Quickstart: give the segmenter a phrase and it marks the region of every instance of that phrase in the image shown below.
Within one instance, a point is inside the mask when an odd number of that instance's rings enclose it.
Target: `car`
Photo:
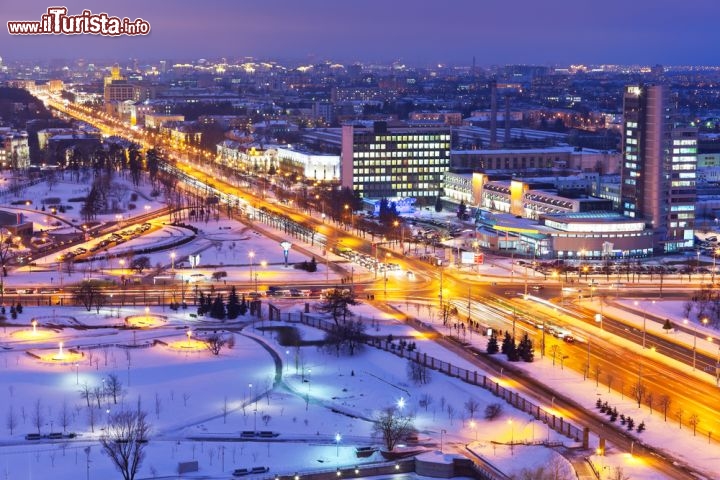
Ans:
[[[36,433],[30,433],[25,435],[25,439],[28,440],[39,440],[43,437],[40,434]]]
[[[243,469],[235,469],[232,474],[232,475],[236,477],[245,476],[250,474],[250,470],[246,468],[241,468]]]
[[[531,289],[535,291],[539,291],[543,289],[544,287],[540,285],[535,285],[531,286]]]

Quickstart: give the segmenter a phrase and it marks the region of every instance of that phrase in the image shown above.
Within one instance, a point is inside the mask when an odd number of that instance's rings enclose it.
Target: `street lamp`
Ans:
[[[443,451],[443,436],[448,432],[444,429],[441,429],[440,436],[441,441],[440,444],[440,448],[441,454]]]
[[[475,435],[475,439],[476,441],[478,440],[477,425],[475,421],[473,420],[471,420],[470,425],[471,429],[474,430]]]
[[[250,260],[250,279],[251,283],[253,279],[253,269],[254,263],[253,263],[255,255],[255,252],[251,250],[248,254],[248,256]]]
[[[696,350],[697,330],[696,328],[693,324],[693,351],[692,370],[694,371],[696,367]],[[682,324],[687,325],[688,323],[688,319],[684,319]]]
[[[341,433],[336,433],[335,437],[336,445],[336,457],[340,458],[339,457],[339,444],[342,438],[340,434]]]
[[[509,419],[508,422],[511,428],[511,440],[510,444],[511,448],[511,456],[514,455],[514,424],[512,419]]]
[[[174,277],[175,274],[175,269],[174,265],[176,254],[174,251],[170,253],[171,261],[171,270]]]
[[[387,275],[389,262],[389,257],[390,259],[391,255],[389,252],[386,252],[385,258],[384,271],[384,294],[386,298],[387,296],[387,287],[388,279]]]
[[[122,276],[124,273],[124,267],[125,261],[124,259],[120,259],[119,261],[120,269],[121,270],[120,273]]]
[[[646,347],[646,319],[647,313],[644,308],[643,311],[643,329],[642,344],[642,348],[645,349]],[[634,301],[634,305],[637,309],[638,305],[638,301]]]

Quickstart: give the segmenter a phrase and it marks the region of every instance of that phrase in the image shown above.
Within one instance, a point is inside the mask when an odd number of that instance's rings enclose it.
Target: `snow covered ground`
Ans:
[[[140,478],[172,474],[180,461],[199,460],[202,475],[219,476],[235,468],[271,465],[273,475],[359,464],[353,447],[379,443],[371,437],[371,419],[381,408],[395,406],[402,397],[406,411],[415,413],[421,442],[443,443],[446,451],[464,448],[465,443],[508,474],[547,463],[548,448],[516,446],[512,449],[505,443],[546,439],[569,442],[542,424],[504,404],[502,417],[489,422],[477,417],[473,425],[463,404],[472,397],[480,404],[479,412],[498,399],[491,394],[434,371],[428,385],[416,386],[407,379],[405,360],[369,347],[354,357],[338,357],[315,346],[296,347],[278,345],[276,331],[265,329],[271,322],[248,324],[242,331],[235,331],[244,323],[217,325],[221,329],[232,328],[235,345],[215,357],[205,350],[184,349],[186,326],[198,331],[206,322],[152,310],[149,315],[158,321],[157,327],[133,332],[112,327],[124,322],[114,317],[115,309],[102,311],[100,315],[75,308],[61,309],[66,323],[81,326],[82,330],[42,328],[44,322],[60,323],[59,312],[45,307],[27,307],[17,320],[28,327],[8,327],[1,333],[3,384],[7,390],[2,407],[5,418],[13,407],[19,424],[13,436],[4,428],[0,453],[0,474],[10,478],[34,477],[40,472],[50,472],[59,480],[83,475],[87,466],[84,448],[90,445],[91,475],[112,475],[112,467],[95,442],[109,411],[142,403],[153,426],[153,436]],[[646,442],[673,442],[675,453],[698,459],[696,464],[710,471],[719,464],[717,448],[646,415],[648,431],[642,434]],[[546,360],[525,366],[553,386],[589,404],[595,399],[594,387],[566,369],[561,372]],[[118,406],[105,399],[95,413],[95,433],[90,430],[88,408],[78,392],[83,384],[98,385],[110,374],[118,375],[126,390]],[[606,457],[593,459],[599,467],[620,468],[633,479],[663,479],[628,455],[609,446]],[[34,409],[39,399],[42,419],[41,432],[62,431],[60,415],[66,407],[72,414],[67,430],[81,434],[75,440],[34,443],[23,439],[24,434],[34,432]],[[377,328],[367,332],[381,336],[413,336],[412,330],[364,304],[356,308],[359,315],[378,318]],[[284,443],[220,441],[246,430],[272,430]],[[59,340],[67,352],[78,348],[84,355],[78,362],[42,361],[24,352],[57,354]],[[419,350],[463,367],[469,367],[441,347],[417,338]],[[321,331],[297,324],[304,342],[322,339]],[[31,318],[40,318],[40,341],[27,340]],[[125,308],[122,316],[145,316],[144,310]],[[268,351],[259,347],[257,341],[266,343],[282,364],[276,365]],[[147,348],[124,348],[120,346],[149,344],[155,340],[163,342]],[[272,388],[276,368],[282,373],[282,383]],[[427,408],[420,405],[420,399],[431,399]],[[84,329],[103,325],[109,328]]]
[[[16,322],[24,326],[4,328],[0,337],[0,368],[4,369],[0,385],[7,390],[0,401],[0,415],[5,421],[0,434],[0,475],[7,479],[36,477],[50,473],[59,480],[83,477],[89,464],[92,478],[114,476],[109,459],[100,453],[97,438],[110,411],[142,404],[154,429],[140,478],[174,474],[180,461],[199,460],[201,475],[225,479],[234,468],[271,466],[271,475],[360,464],[353,447],[372,444],[370,419],[379,409],[396,405],[402,397],[407,411],[415,413],[421,440],[446,451],[464,448],[465,443],[508,474],[554,462],[551,449],[505,445],[511,441],[547,439],[568,442],[528,416],[505,405],[502,417],[489,423],[479,418],[472,424],[463,405],[472,397],[480,403],[480,412],[497,397],[433,371],[431,383],[418,387],[407,380],[406,362],[390,354],[368,348],[354,357],[337,357],[314,346],[279,346],[276,332],[260,329],[268,323],[246,321],[216,325],[234,338],[235,346],[216,357],[206,351],[183,347],[188,327],[194,332],[214,325],[191,318],[186,310],[174,313],[151,307],[152,328],[130,331],[118,328],[127,316],[144,317],[144,308],[103,309],[99,315],[76,308],[26,307]],[[321,247],[302,245],[317,255],[318,272],[311,274],[283,267],[282,248],[253,228],[223,219],[202,225],[199,237],[170,251],[150,253],[151,265],[161,264],[172,270],[207,284],[213,271],[226,270],[230,281],[258,280],[307,281],[339,278],[336,272],[326,271]],[[672,445],[672,452],[692,462],[713,478],[720,478],[720,448],[643,412],[633,412],[648,425],[642,440],[655,445]],[[597,393],[593,383],[568,370],[560,371],[547,359],[524,365],[531,374],[593,409]],[[632,479],[664,478],[632,457],[610,446],[605,457],[591,458],[605,478],[618,466]],[[126,390],[118,405],[103,400],[90,421],[89,408],[78,392],[83,384],[98,386],[110,373],[119,376]],[[414,336],[412,329],[365,304],[354,308],[359,315],[377,319],[366,333],[386,337]],[[59,271],[39,260],[36,267],[23,267],[5,279],[6,286],[57,283]],[[110,256],[187,235],[168,228],[161,217],[152,233],[108,249]],[[32,419],[40,411],[41,432],[62,431],[61,413],[70,412],[67,430],[80,434],[75,440],[30,442],[23,435],[37,430]],[[50,193],[42,183],[22,196],[35,199],[58,195],[64,199],[83,195],[83,185],[60,181]],[[77,281],[90,276],[127,274],[114,258],[98,261],[92,272],[79,268],[65,281]],[[284,443],[223,441],[245,430],[272,430]],[[472,367],[438,346],[416,336],[419,350],[464,368]],[[639,308],[661,312],[675,321],[682,321],[680,303],[646,301]],[[508,259],[493,259],[477,269],[482,275],[505,277],[513,268]],[[43,355],[57,356],[61,340],[65,352],[79,349],[82,357],[70,361],[42,360]],[[52,227],[54,216],[30,211],[37,228]],[[321,340],[322,332],[297,324],[304,341]],[[140,191],[149,199],[137,202],[153,210],[161,207],[143,186]],[[62,215],[68,225],[82,224],[77,208]],[[12,410],[18,424],[12,436],[6,424]],[[290,263],[309,259],[304,254],[291,249]],[[33,317],[39,321],[39,337],[29,336]],[[283,309],[299,311],[302,305],[282,300]],[[200,266],[191,269],[187,257],[200,254]],[[130,220],[109,214],[98,220],[109,222]],[[258,227],[282,238],[282,233],[259,223]],[[283,380],[272,388],[276,368]],[[632,411],[626,399],[612,399]],[[697,344],[711,352],[716,343]],[[427,408],[420,405],[420,398],[432,399]],[[356,275],[371,275],[356,265]],[[49,329],[48,324],[78,327]],[[408,306],[413,316],[423,310]],[[525,270],[514,267],[517,277]],[[144,349],[126,346],[151,345]]]

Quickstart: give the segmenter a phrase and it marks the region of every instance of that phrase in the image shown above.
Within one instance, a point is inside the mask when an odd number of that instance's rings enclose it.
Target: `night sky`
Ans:
[[[720,0],[469,0],[126,0],[120,1],[74,0],[40,2],[36,0],[2,0],[0,54],[2,58],[42,60],[83,57],[87,59],[121,61],[132,57],[150,60],[166,59],[172,61],[225,57],[232,59],[251,56],[264,59],[310,61],[332,60],[342,62],[399,60],[410,65],[445,63],[470,65],[474,55],[478,65],[517,63],[550,64],[586,63],[690,65],[720,65]],[[141,17],[151,24],[152,32],[146,37],[105,38],[88,35],[74,36],[10,36],[5,25],[8,20],[39,20],[48,7],[55,5],[67,6],[70,14],[80,14],[83,9],[131,19]]]

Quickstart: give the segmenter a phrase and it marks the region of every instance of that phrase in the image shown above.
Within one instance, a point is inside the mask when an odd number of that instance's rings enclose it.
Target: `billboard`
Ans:
[[[484,260],[484,255],[481,251],[480,253],[472,252],[462,251],[460,259],[461,264],[466,265],[479,264],[483,264]]]

